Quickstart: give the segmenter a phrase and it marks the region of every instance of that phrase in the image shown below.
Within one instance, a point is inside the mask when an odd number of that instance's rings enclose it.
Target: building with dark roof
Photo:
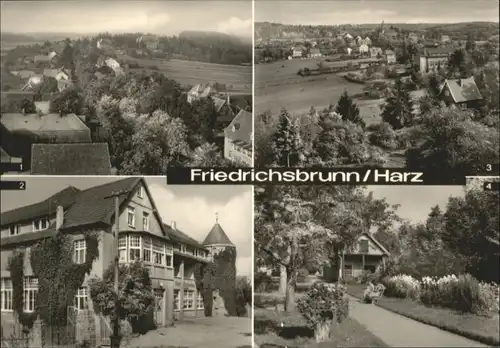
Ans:
[[[74,245],[75,257],[85,255],[86,245],[85,235],[91,232],[97,235],[99,243],[99,258],[94,261],[91,273],[102,278],[106,269],[112,264],[115,245],[113,234],[118,220],[119,231],[118,250],[119,262],[125,264],[141,259],[149,269],[154,295],[157,300],[153,315],[157,326],[166,326],[172,324],[175,318],[186,316],[204,316],[203,301],[195,286],[194,271],[196,264],[209,262],[209,251],[203,245],[176,228],[174,223],[170,226],[163,223],[145,179],[137,177],[131,177],[88,188],[83,190],[70,186],[39,202],[1,213],[1,236],[0,243],[2,290],[11,288],[11,276],[7,267],[9,258],[15,250],[29,248],[38,242],[61,233],[71,235]],[[73,309],[77,314],[84,313],[87,317],[92,311],[92,304],[89,295],[87,279],[85,279],[78,293],[79,298],[85,297],[87,301],[76,300]],[[2,302],[2,320],[13,320],[12,302]],[[97,328],[96,346],[109,344],[109,337]],[[35,277],[29,263],[26,259],[24,272],[27,277]],[[119,215],[115,216],[116,203],[118,207]],[[95,325],[101,324],[96,315]],[[12,296],[12,293],[3,293],[2,296]],[[37,287],[30,288],[36,295]]]
[[[479,103],[483,98],[475,81],[473,76],[469,78],[461,79],[446,79],[442,87],[439,96],[442,101],[444,101],[447,106],[453,105],[463,109],[468,108],[479,108]]]
[[[31,154],[31,174],[36,175],[112,175],[109,150],[107,143],[86,143],[70,144],[33,144]]]
[[[431,47],[422,49],[414,58],[421,72],[425,73],[438,70],[447,66],[449,57],[458,48],[452,47]]]
[[[253,126],[252,121],[252,113],[241,109],[240,111],[226,128],[224,132],[224,157],[232,161],[243,163],[250,166],[252,165],[253,136],[252,133]]]

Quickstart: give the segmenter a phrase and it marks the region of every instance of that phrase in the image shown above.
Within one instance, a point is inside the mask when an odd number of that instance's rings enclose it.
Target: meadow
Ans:
[[[126,57],[125,60],[133,60],[139,64],[141,69],[147,69],[150,67],[163,73],[169,78],[173,79],[185,86],[191,86],[200,83],[206,83],[215,82],[226,85],[227,90],[232,92],[244,94],[252,94],[252,66],[244,66],[226,65],[174,59],[169,60],[153,59],[141,59]]]
[[[317,59],[281,61],[255,65],[255,112],[260,113],[268,111],[278,113],[283,107],[293,114],[306,114],[312,105],[317,109],[326,107],[330,104],[336,104],[341,94],[346,90],[352,95],[362,93],[364,85],[349,82],[344,79],[343,73],[302,77],[297,74],[298,70],[305,68],[314,69],[321,61],[324,66],[331,67],[346,65],[348,61],[327,62],[321,58]],[[383,100],[356,100],[361,115],[368,124],[379,123],[380,105]],[[355,61],[361,62],[367,59],[359,59]]]

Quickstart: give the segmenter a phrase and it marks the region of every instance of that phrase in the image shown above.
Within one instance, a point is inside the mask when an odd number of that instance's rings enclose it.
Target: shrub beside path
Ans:
[[[382,340],[388,345],[394,347],[488,347],[488,346],[439,329],[416,321],[394,313],[374,305],[366,304],[351,296],[349,315],[351,317],[363,325],[376,336]]]

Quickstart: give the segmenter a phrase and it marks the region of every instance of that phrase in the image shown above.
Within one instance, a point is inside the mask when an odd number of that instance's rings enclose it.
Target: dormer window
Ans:
[[[14,224],[16,225],[11,225],[9,228],[9,235],[12,236],[16,235],[20,233],[20,225],[18,224]]]
[[[33,221],[33,230],[34,232],[48,229],[49,225],[49,221],[47,217],[43,217],[45,218],[38,219]]]
[[[240,124],[239,123],[235,123],[234,125],[233,123],[232,130],[234,132],[240,128]]]

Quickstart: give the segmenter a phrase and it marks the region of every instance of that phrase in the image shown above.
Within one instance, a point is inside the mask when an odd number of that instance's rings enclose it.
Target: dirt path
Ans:
[[[185,348],[236,348],[251,347],[251,334],[252,324],[250,318],[227,317],[209,317],[205,318],[198,318],[177,323],[175,327],[162,328],[149,332],[147,334],[131,339],[126,345],[127,348],[145,347],[151,348],[155,347],[170,348],[180,347]]]
[[[358,299],[351,298],[349,315],[363,325],[370,331],[381,339],[388,345],[394,347],[488,347],[485,345],[465,338],[413,320],[394,313],[374,305],[361,303]]]

